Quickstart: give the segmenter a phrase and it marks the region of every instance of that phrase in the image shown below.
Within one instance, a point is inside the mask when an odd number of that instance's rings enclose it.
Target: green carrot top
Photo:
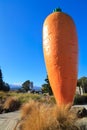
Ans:
[[[55,12],[62,12],[61,8],[56,8],[52,11]]]

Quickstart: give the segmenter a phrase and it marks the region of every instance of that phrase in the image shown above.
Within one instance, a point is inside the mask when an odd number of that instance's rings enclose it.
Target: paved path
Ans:
[[[1,114],[0,115],[0,130],[14,130],[15,127],[17,123],[20,118],[20,112],[18,111],[9,113]]]

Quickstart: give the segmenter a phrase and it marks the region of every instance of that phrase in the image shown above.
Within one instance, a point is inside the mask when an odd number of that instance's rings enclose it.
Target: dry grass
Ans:
[[[57,105],[52,105],[43,103],[43,104],[38,102],[32,101],[32,100],[26,104],[22,106],[21,110],[22,114],[21,116],[22,120],[20,124],[20,130],[78,130],[80,129],[75,126],[76,116],[74,113],[70,112],[69,107],[70,106],[64,107],[66,106],[63,106],[60,108],[57,107]]]
[[[20,105],[20,103],[16,97],[8,97],[4,104],[3,103],[3,108],[4,110],[8,110],[10,112],[11,110],[11,112],[19,109]]]
[[[38,101],[42,103],[44,103],[44,102],[49,104],[50,103],[54,104],[55,102],[55,100],[53,96],[49,96],[49,100],[48,97],[48,96],[40,94],[24,93],[20,93],[9,91],[11,92],[1,92],[0,90],[0,102],[3,103],[4,103],[5,100],[9,97],[16,97],[19,101],[21,104],[27,103],[28,101],[32,99],[33,100]]]
[[[39,103],[40,102],[36,102],[36,104],[34,100],[30,100],[29,102],[22,105],[21,110],[21,118],[24,119],[27,115],[31,114],[32,110],[33,112],[36,106],[37,109],[37,107]]]

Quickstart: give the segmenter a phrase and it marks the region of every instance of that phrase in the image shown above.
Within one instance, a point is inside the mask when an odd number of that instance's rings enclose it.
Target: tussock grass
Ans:
[[[20,105],[20,103],[16,97],[8,97],[4,104],[3,105],[3,109],[9,111],[7,112],[11,112],[19,109]]]
[[[35,110],[36,108],[37,110],[37,108],[40,103],[38,102],[33,101],[35,100],[30,100],[29,102],[22,105],[21,110],[21,117],[22,119],[26,118],[27,115],[31,114],[31,112]]]
[[[19,130],[78,130],[80,129],[75,126],[76,117],[77,118],[75,114],[70,111],[70,107],[69,106],[65,106],[59,107],[58,106],[54,104],[55,105],[48,104],[37,102],[30,100],[32,101],[30,101],[26,104],[21,107],[21,114],[22,112],[21,116],[22,120],[20,124],[20,128],[22,128]]]

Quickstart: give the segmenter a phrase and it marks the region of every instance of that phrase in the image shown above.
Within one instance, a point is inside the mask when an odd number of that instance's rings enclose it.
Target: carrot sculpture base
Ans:
[[[72,18],[68,15],[62,12],[59,11],[61,10],[57,10],[57,12],[54,12],[47,17],[44,22],[43,29],[43,49],[45,62],[49,79],[54,95],[58,105],[67,104],[72,103],[75,94],[77,81],[78,65],[78,43],[76,29],[75,25]]]

